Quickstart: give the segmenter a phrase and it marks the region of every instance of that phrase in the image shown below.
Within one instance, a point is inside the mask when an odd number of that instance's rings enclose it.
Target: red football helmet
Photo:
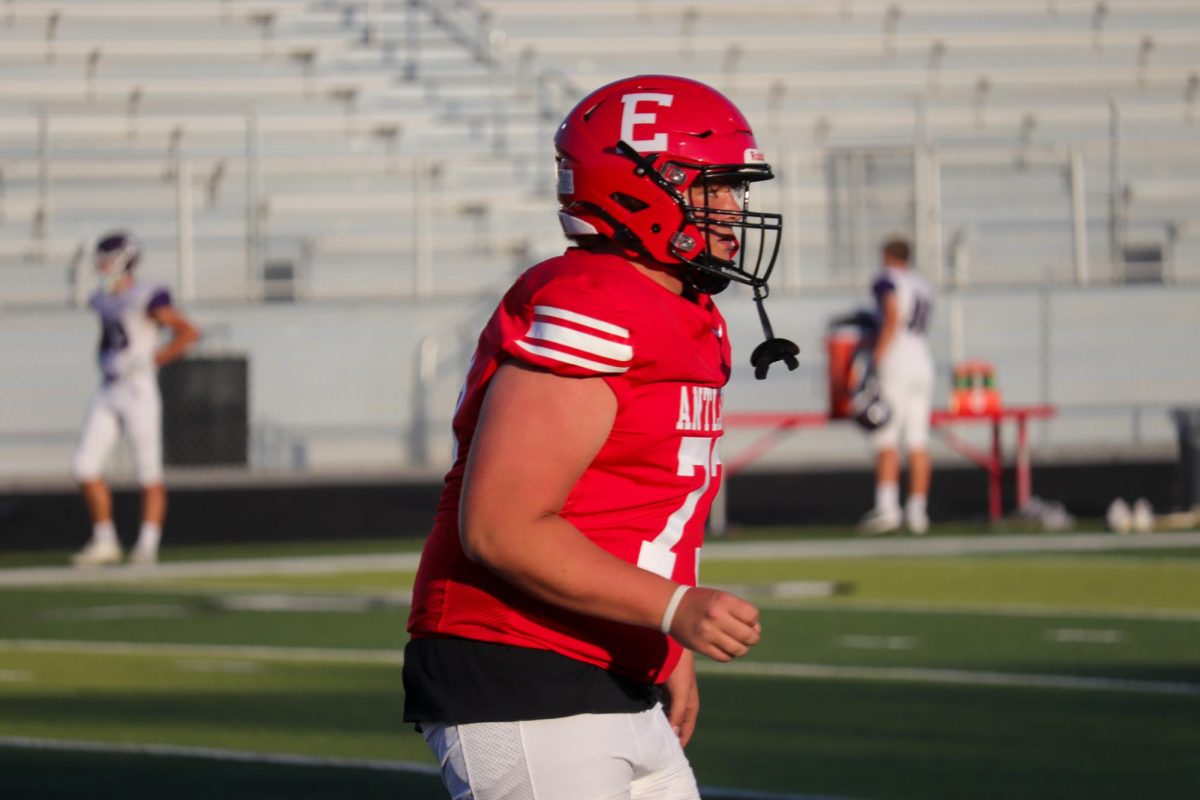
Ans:
[[[703,83],[675,76],[643,75],[613,82],[589,94],[566,116],[555,137],[560,220],[567,237],[605,236],[628,250],[664,263],[682,265],[682,277],[697,290],[708,293],[720,291],[732,280],[758,288],[765,287],[778,253],[781,215],[749,211],[746,184],[774,178],[746,120],[730,99]],[[737,212],[689,203],[689,188],[699,186],[705,199],[711,186],[734,184],[741,203]],[[734,231],[732,261],[712,254],[706,229],[711,223]],[[747,233],[758,232],[756,246],[747,248]],[[752,264],[746,265],[747,253],[753,251]]]

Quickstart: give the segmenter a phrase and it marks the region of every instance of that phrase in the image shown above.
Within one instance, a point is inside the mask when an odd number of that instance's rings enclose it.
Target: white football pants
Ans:
[[[151,374],[124,379],[98,388],[88,405],[78,446],[73,459],[73,474],[79,482],[100,478],[105,463],[123,427],[129,440],[139,485],[146,486],[161,483],[163,473],[161,423],[161,400],[155,376]]]
[[[451,726],[423,723],[425,740],[439,761],[444,783],[452,800],[700,800],[692,769],[660,705],[644,712],[624,714],[584,714],[561,718],[514,722],[474,723]]]
[[[927,347],[916,340],[897,339],[879,366],[880,389],[892,412],[887,423],[871,433],[871,440],[876,449],[895,449],[901,441],[910,450],[922,450],[928,447],[934,383],[934,367]]]

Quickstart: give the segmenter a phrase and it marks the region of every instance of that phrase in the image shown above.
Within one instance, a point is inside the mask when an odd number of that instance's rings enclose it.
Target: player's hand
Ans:
[[[696,678],[693,653],[685,648],[677,666],[663,686],[663,704],[669,723],[680,741],[681,746],[686,747],[695,730],[699,707],[698,687]]]
[[[723,591],[694,587],[684,594],[671,624],[670,634],[683,646],[721,662],[726,662],[746,654],[760,639],[759,611],[753,604]]]

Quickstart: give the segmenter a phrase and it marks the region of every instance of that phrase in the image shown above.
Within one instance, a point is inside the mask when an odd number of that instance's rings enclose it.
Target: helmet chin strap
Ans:
[[[789,371],[795,370],[798,366],[799,347],[792,341],[775,336],[763,303],[768,294],[762,286],[754,286],[754,299],[764,334],[765,340],[756,347],[750,357],[750,363],[754,367],[756,380],[765,380],[770,365],[778,361],[784,361]]]
[[[698,267],[683,270],[681,276],[687,286],[699,293],[710,295],[717,295],[729,286],[730,278],[718,274]]]

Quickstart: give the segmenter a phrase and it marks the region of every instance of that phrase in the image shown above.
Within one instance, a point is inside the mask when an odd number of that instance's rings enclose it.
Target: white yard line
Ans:
[[[916,647],[917,639],[911,636],[897,635],[851,635],[838,636],[837,642],[839,646],[849,649],[884,650],[894,651],[903,650],[910,650]]]
[[[177,659],[175,665],[177,670],[182,672],[212,674],[254,674],[262,671],[263,667],[262,662],[247,660],[235,660],[219,659]]]
[[[194,614],[195,610],[180,604],[148,604],[137,604],[94,606],[78,608],[52,609],[39,613],[36,618],[49,621],[104,621],[134,619],[158,619],[186,617]]]
[[[872,538],[804,541],[712,542],[703,547],[703,560],[769,560],[785,558],[830,557],[865,557],[891,555],[932,556],[1009,553],[1080,552],[1163,549],[1200,547],[1200,532],[1120,536],[1108,533],[1037,534],[999,535]]]
[[[1072,628],[1054,628],[1046,631],[1045,636],[1048,640],[1062,644],[1098,644],[1113,645],[1123,643],[1126,638],[1123,631],[1112,629]]]
[[[805,603],[781,602],[773,600],[755,601],[760,608],[778,611],[821,611],[911,614],[990,616],[1023,618],[1065,618],[1176,622],[1200,622],[1200,610],[1174,609],[1142,609],[1114,608],[1080,609],[1065,607],[1030,606],[1018,604],[932,604],[908,601],[860,601],[849,597],[836,602]]]
[[[920,668],[835,666],[788,663],[735,662],[721,665],[698,661],[696,670],[704,674],[807,679],[826,679],[877,682],[894,682],[951,685],[1117,692],[1154,695],[1200,696],[1200,684],[1063,675],[1005,673],[978,671]]]
[[[148,566],[129,566],[86,568],[62,567],[0,569],[0,587],[81,584],[138,583],[154,580],[201,577],[273,576],[331,574],[351,572],[402,572],[415,570],[419,560],[419,554],[389,554],[385,555],[358,555],[216,560],[172,562]]]
[[[357,613],[388,608],[406,608],[411,606],[411,593],[327,595],[317,594],[250,593],[246,594],[214,594],[215,604],[223,610],[234,611],[279,612],[312,612]]]
[[[71,740],[62,740],[9,736],[0,736],[0,746],[37,750],[182,757],[210,759],[222,761],[297,766],[346,768],[439,775],[436,766],[414,762],[309,756],[283,753],[268,753],[220,748],[151,744],[125,744]]]
[[[397,666],[403,665],[403,652],[398,650],[379,650],[326,648],[153,643],[56,640],[7,639],[0,641],[0,651],[51,653],[74,653],[96,655],[245,660],[252,659],[291,662],[375,664]]]
[[[838,557],[864,557],[890,555],[933,556],[1006,553],[1083,552],[1200,547],[1200,533],[1169,533],[1122,536],[1105,533],[990,535],[950,537],[913,537],[849,539],[810,541],[711,542],[703,548],[704,561],[754,561],[793,558]],[[70,567],[0,569],[0,587],[74,584],[139,583],[148,580],[194,577],[333,574],[349,572],[415,571],[419,560],[419,553],[216,560],[162,563],[157,565],[83,569]]]
[[[896,682],[1016,688],[1047,688],[1072,690],[1126,692],[1138,694],[1200,696],[1200,684],[1064,675],[1035,674],[920,668],[839,666],[780,662],[738,662],[719,664],[702,661],[697,663],[698,672],[716,677],[739,676],[804,679],[830,679],[875,682]],[[286,647],[166,644],[9,639],[0,641],[0,651],[158,657],[244,660],[256,659],[292,662],[369,664],[398,666],[403,664],[403,652],[398,650],[378,650]]]

